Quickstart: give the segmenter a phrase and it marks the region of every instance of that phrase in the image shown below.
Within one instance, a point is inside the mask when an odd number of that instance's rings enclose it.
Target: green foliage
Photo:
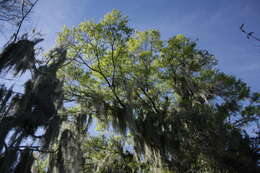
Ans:
[[[98,173],[117,172],[122,172],[129,173],[136,172],[138,169],[142,164],[143,163],[139,162],[135,159],[133,154],[128,151],[124,151],[123,146],[123,141],[120,137],[116,136],[112,136],[108,139],[103,136],[99,136],[101,137],[92,137],[86,140],[86,141],[83,148],[85,152],[85,165],[84,172],[94,172]]]
[[[248,86],[242,81],[221,72],[216,68],[217,61],[214,56],[207,51],[198,49],[195,42],[183,35],[177,35],[166,41],[161,40],[159,31],[155,30],[141,31],[136,31],[128,25],[128,18],[122,15],[120,11],[114,10],[98,22],[84,22],[71,29],[64,27],[63,31],[58,35],[57,41],[62,48],[51,51],[48,55],[50,62],[45,66],[39,67],[35,72],[34,78],[27,83],[25,93],[20,101],[19,110],[30,109],[30,115],[26,122],[31,122],[31,136],[40,125],[46,125],[45,143],[50,144],[55,151],[50,154],[48,172],[95,172],[99,173],[118,172],[134,173],[141,172],[162,172],[166,173],[201,172],[248,172],[253,173],[259,170],[258,163],[259,159],[258,146],[242,129],[253,122],[257,122],[259,117],[259,94],[251,92]],[[120,136],[110,135],[106,136],[90,137],[87,133],[93,118],[97,118],[96,129],[103,133],[114,133]],[[2,148],[4,139],[9,131],[14,125],[9,126],[8,119],[1,119],[0,124],[8,127],[0,142]],[[19,61],[15,62],[13,58],[8,58],[7,64],[2,68],[12,66],[20,68]],[[40,109],[46,108],[45,114],[37,114],[32,106]],[[70,107],[66,107],[61,110],[63,100],[70,102]],[[34,122],[38,116],[42,115],[41,120]],[[14,157],[17,153],[11,153],[7,157]],[[59,126],[62,118],[63,126]],[[20,145],[22,137],[18,143]]]
[[[218,71],[215,66],[217,62],[214,56],[205,50],[196,49],[196,43],[181,34],[171,38],[166,42],[161,40],[159,31],[154,30],[142,31],[136,31],[128,26],[128,19],[117,10],[113,10],[98,23],[90,22],[84,22],[72,29],[64,28],[63,32],[59,33],[58,43],[63,43],[68,46],[68,58],[72,63],[60,70],[60,76],[65,78],[65,92],[68,98],[76,100],[75,104],[81,106],[88,104],[88,111],[98,119],[126,137],[129,132],[134,138],[134,146],[136,154],[144,157],[147,161],[154,162],[153,167],[163,167],[176,172],[198,171],[203,169],[219,171],[226,169],[240,172],[236,165],[225,161],[226,155],[232,155],[234,146],[242,145],[246,139],[237,125],[237,121],[242,121],[245,127],[249,122],[256,121],[259,113],[255,100],[248,107],[242,106],[244,102],[256,97],[250,95],[249,87],[242,81]],[[255,165],[253,169],[257,167],[257,160],[251,159],[251,163]],[[244,157],[241,149],[234,149]],[[241,163],[242,167],[246,169],[248,164]],[[253,156],[254,151],[250,151],[249,157]],[[235,157],[230,159],[235,162]],[[234,136],[233,133],[241,134]]]

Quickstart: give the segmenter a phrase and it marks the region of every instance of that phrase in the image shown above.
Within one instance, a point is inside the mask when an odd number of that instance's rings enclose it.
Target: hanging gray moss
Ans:
[[[82,172],[83,160],[83,154],[79,146],[76,138],[75,139],[75,134],[70,130],[67,129],[63,131],[60,139],[57,153],[54,153],[50,155],[50,163],[48,171],[48,173],[80,173],[81,170]]]
[[[92,120],[91,116],[88,116],[84,114],[78,114],[71,117],[71,118],[73,122],[71,123],[72,122],[63,121],[63,128],[61,127],[63,130],[60,131],[60,136],[57,143],[58,144],[57,148],[57,152],[53,153],[50,153],[50,160],[48,169],[48,173],[83,173],[84,163],[84,159],[82,149],[82,144],[83,140],[86,135],[86,130]]]
[[[15,168],[14,173],[32,173],[31,170],[32,165],[34,160],[33,156],[33,152],[28,148],[27,148],[23,150],[20,155],[20,159],[19,162]]]
[[[9,72],[8,71],[12,69],[14,70],[16,76],[19,73],[23,73],[27,70],[32,68],[35,64],[35,53],[34,46],[38,43],[44,40],[42,39],[37,39],[32,41],[27,39],[28,38],[24,38],[15,42],[11,43],[6,46],[3,51],[0,55],[0,72],[5,71]]]
[[[3,85],[0,85],[0,118],[6,116],[6,114],[9,112],[10,108],[14,105],[9,102],[11,102],[11,98],[14,94],[13,90],[12,92],[12,87],[8,89]]]
[[[61,108],[63,100],[63,92],[62,88],[63,82],[57,79],[56,74],[60,66],[65,62],[66,52],[63,48],[57,48],[53,50],[56,52],[55,59],[49,64],[41,66],[33,71],[32,79],[27,81],[25,85],[25,92],[18,97],[15,97],[14,105],[12,108],[12,114],[8,114],[7,116],[1,116],[0,123],[1,129],[3,126],[4,130],[0,134],[0,159],[1,157],[0,167],[1,173],[16,173],[20,172],[25,173],[29,173],[34,159],[32,155],[33,149],[29,147],[23,150],[19,149],[23,140],[30,137],[34,140],[38,139],[41,143],[41,148],[48,149],[51,142],[59,134],[59,126],[61,122],[57,112]],[[22,73],[31,67],[30,63],[34,65],[34,48],[35,42],[21,40],[8,46],[1,55],[1,63],[0,70],[14,68],[16,74],[20,72]],[[35,136],[35,132],[40,127],[44,127],[47,132],[41,136]],[[8,98],[10,98],[10,91],[5,94],[6,98],[1,99],[0,105],[4,105],[7,103]],[[9,132],[13,131],[13,134],[10,138],[8,144],[4,143]],[[1,110],[5,109],[1,106]],[[4,95],[1,91],[0,94]],[[24,53],[21,49],[24,49]]]
[[[13,171],[12,168],[14,166],[15,162],[17,159],[19,153],[16,149],[12,148],[13,149],[6,150],[5,152],[0,154],[0,167],[1,173],[11,173]]]

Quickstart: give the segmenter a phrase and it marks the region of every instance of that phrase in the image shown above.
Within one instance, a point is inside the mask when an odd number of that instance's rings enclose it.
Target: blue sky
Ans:
[[[258,82],[260,75],[260,42],[253,40],[249,40],[239,31],[239,26],[244,22],[248,31],[254,31],[260,38],[260,25],[259,21],[260,11],[260,0],[40,0],[31,17],[30,24],[30,30],[33,26],[43,33],[45,40],[41,45],[46,49],[54,46],[56,34],[60,31],[64,25],[75,26],[83,21],[90,20],[98,21],[107,13],[115,9],[121,10],[123,14],[129,16],[131,26],[139,30],[152,29],[157,29],[161,31],[163,39],[166,39],[177,34],[182,34],[193,39],[199,39],[198,43],[200,48],[206,49],[216,56],[219,62],[218,68],[228,74],[232,74],[246,82],[256,91],[260,91],[260,87]]]

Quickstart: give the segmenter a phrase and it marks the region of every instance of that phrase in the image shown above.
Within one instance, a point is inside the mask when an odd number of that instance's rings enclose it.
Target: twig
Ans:
[[[19,23],[18,28],[15,34],[14,35],[14,41],[12,42],[15,42],[16,41],[21,28],[22,24],[25,19],[30,13],[36,4],[37,4],[38,0],[36,0],[32,5],[30,9],[25,13],[25,16],[24,14],[20,22]]]
[[[48,153],[55,153],[58,151],[56,150],[51,150],[53,151],[49,150],[46,150],[38,149],[43,146],[20,146],[19,145],[18,150],[30,149],[28,150],[34,151]]]
[[[244,29],[244,25],[243,23],[240,27],[241,32],[245,33],[247,37],[247,39],[253,38],[254,39],[258,41],[260,41],[260,38],[259,38],[255,36],[254,37],[254,32],[248,32]]]

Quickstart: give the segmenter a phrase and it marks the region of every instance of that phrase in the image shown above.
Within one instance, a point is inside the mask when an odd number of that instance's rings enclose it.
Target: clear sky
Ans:
[[[239,30],[239,26],[243,23],[248,31],[254,31],[260,38],[260,0],[40,0],[31,17],[30,28],[34,27],[43,33],[45,40],[41,45],[47,49],[54,46],[56,34],[61,30],[63,25],[74,26],[83,21],[90,20],[98,21],[107,13],[115,9],[119,9],[125,15],[129,16],[131,26],[139,30],[152,29],[157,29],[161,31],[163,39],[166,39],[177,34],[183,34],[192,39],[198,39],[199,47],[208,50],[217,57],[219,63],[218,68],[228,74],[232,74],[246,82],[256,91],[260,91],[260,86],[258,81],[260,76],[260,42],[253,40],[248,40],[244,34]]]

